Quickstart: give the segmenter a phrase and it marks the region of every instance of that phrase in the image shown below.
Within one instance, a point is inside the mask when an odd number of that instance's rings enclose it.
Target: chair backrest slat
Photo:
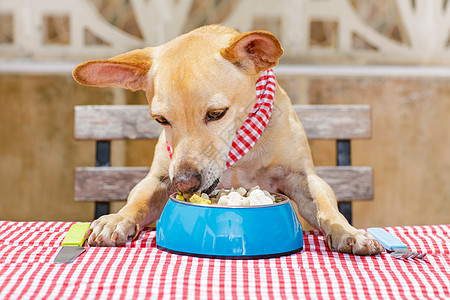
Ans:
[[[82,140],[105,140],[128,139],[157,139],[162,129],[158,123],[150,118],[148,105],[102,105],[98,106],[79,106],[75,107],[75,138]],[[305,129],[308,138],[313,139],[359,139],[371,137],[371,128],[370,107],[366,105],[294,105],[294,108]],[[283,113],[275,110],[274,113]]]
[[[111,201],[126,200],[129,192],[141,179],[145,177],[149,170],[147,167],[78,167],[75,173],[75,184],[74,195],[76,201]],[[373,195],[372,184],[372,167],[316,167],[317,174],[328,182],[333,189],[339,201],[365,200],[372,199]]]

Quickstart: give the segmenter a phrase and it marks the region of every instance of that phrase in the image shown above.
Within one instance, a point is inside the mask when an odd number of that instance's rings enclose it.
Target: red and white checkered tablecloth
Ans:
[[[163,298],[196,299],[209,299],[254,298],[258,299],[333,298],[343,299],[362,298],[390,298],[401,299],[450,298],[450,225],[421,226],[386,228],[408,244],[411,250],[428,253],[426,261],[396,259],[387,254],[365,257],[328,252],[324,242],[324,237],[316,231],[306,231],[304,238],[304,250],[296,254],[275,259],[237,260],[207,259],[169,254],[156,248],[155,231],[149,228],[143,231],[136,240],[118,248],[89,248],[73,264],[54,264],[53,260],[66,233],[72,223],[54,222],[5,222],[0,222],[0,299],[159,299]]]

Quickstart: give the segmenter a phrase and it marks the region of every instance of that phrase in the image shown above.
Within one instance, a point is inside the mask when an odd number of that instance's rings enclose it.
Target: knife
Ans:
[[[84,236],[90,226],[90,223],[75,223],[70,227],[68,232],[61,244],[62,247],[54,259],[54,263],[71,263],[80,255],[87,250],[83,246],[85,240]]]

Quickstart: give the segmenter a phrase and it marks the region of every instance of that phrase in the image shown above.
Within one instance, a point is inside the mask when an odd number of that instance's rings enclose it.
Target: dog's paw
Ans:
[[[346,233],[334,235],[330,234],[326,235],[326,241],[328,246],[330,250],[346,253],[360,255],[375,255],[381,253],[384,249],[380,244],[371,234],[364,231],[356,230],[352,233]]]
[[[131,218],[117,214],[110,214],[101,217],[93,222],[86,234],[86,238],[90,246],[121,246],[125,244],[130,236],[134,238],[139,234],[139,225]]]

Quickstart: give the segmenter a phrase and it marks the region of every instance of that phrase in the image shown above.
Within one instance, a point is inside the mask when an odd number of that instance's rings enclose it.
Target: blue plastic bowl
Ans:
[[[203,257],[216,258],[241,259],[269,258],[287,255],[301,251],[303,247],[303,236],[302,227],[288,198],[283,195],[279,195],[285,200],[270,205],[252,206],[241,206],[237,207],[225,206],[196,204],[175,199],[176,195],[172,193],[157,223],[156,236],[156,243],[158,248],[172,253]]]

